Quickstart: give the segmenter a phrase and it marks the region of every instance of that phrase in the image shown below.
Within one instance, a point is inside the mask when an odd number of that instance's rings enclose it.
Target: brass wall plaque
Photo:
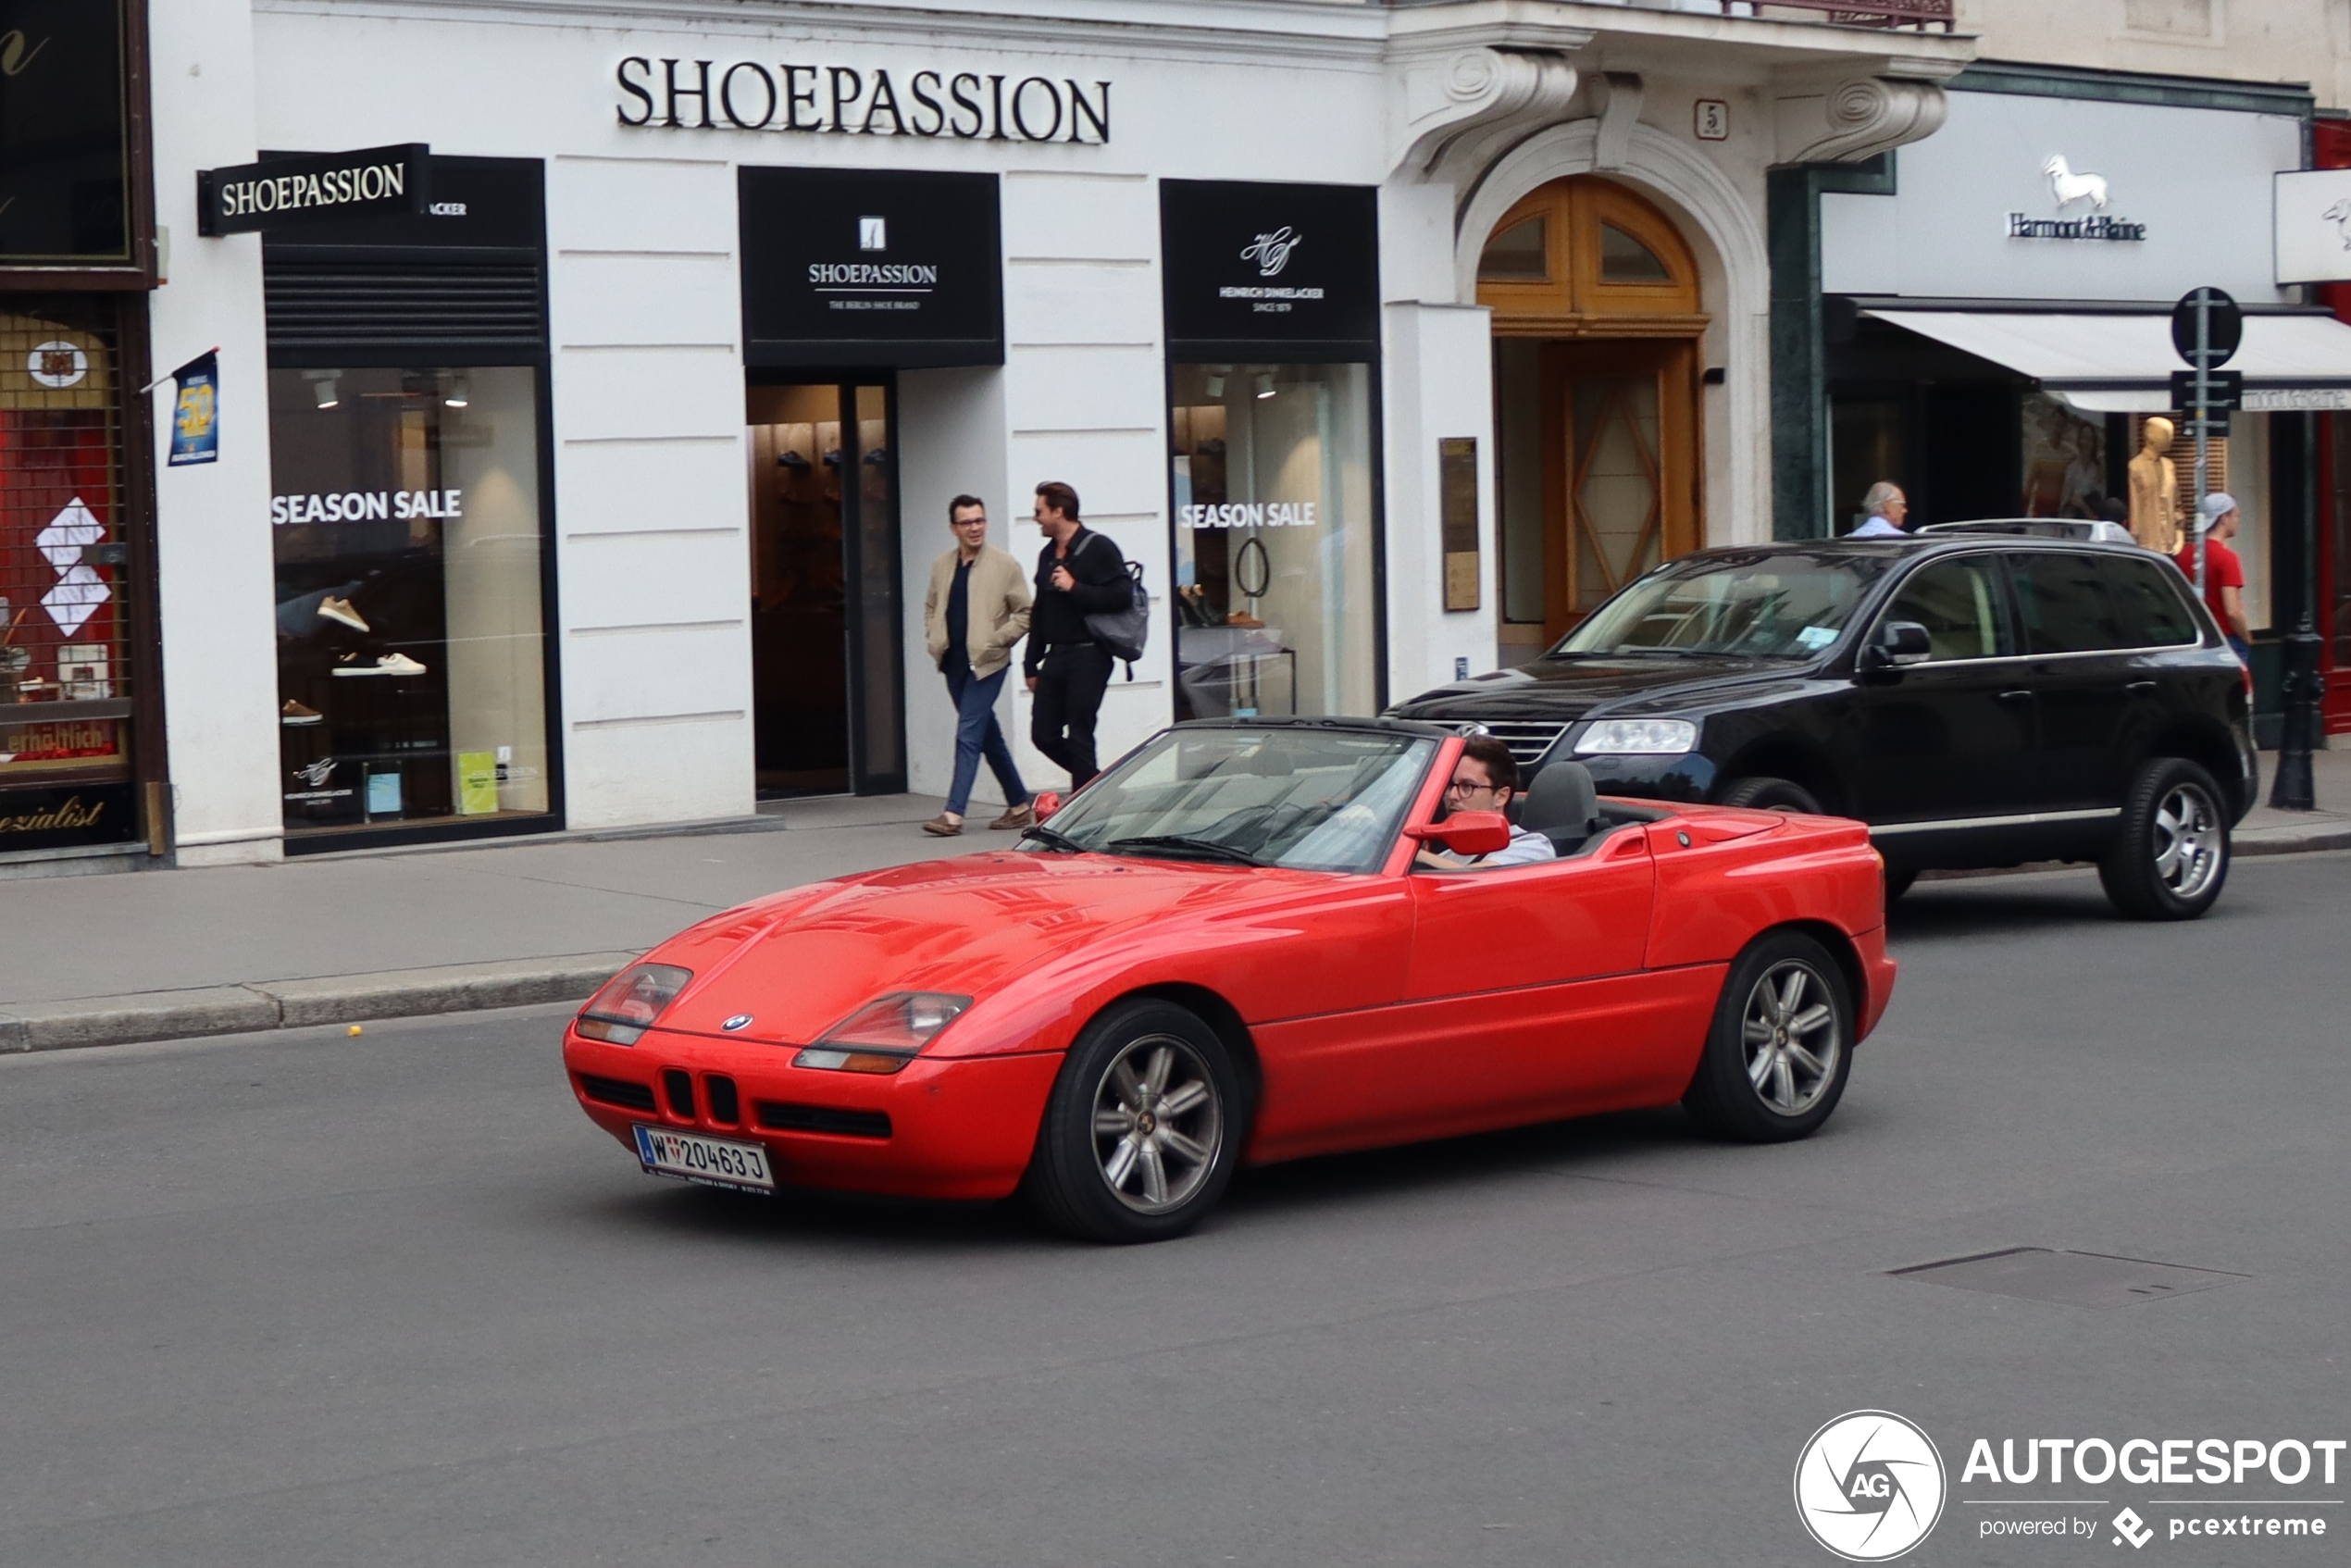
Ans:
[[[1475,438],[1442,438],[1438,441],[1440,471],[1440,521],[1445,579],[1445,611],[1474,611],[1481,607],[1482,563],[1478,520],[1477,443]]]

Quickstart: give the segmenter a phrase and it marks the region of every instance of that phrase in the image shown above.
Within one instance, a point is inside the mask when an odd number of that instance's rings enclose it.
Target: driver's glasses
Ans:
[[[1466,796],[1481,791],[1491,791],[1497,787],[1490,782],[1461,777],[1457,777],[1448,783],[1445,792],[1448,797]]]

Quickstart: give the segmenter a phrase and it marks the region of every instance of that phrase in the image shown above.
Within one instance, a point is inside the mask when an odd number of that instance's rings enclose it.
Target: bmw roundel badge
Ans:
[[[728,1032],[738,1031],[749,1026],[753,1021],[753,1014],[734,1014],[722,1022],[722,1029]]]

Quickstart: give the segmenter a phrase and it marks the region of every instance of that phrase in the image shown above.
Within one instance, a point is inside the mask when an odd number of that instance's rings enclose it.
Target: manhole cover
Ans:
[[[2111,1307],[2212,1288],[2248,1277],[2241,1275],[2140,1260],[2038,1248],[2020,1248],[1890,1271],[1892,1276],[2043,1301],[2096,1308]]]

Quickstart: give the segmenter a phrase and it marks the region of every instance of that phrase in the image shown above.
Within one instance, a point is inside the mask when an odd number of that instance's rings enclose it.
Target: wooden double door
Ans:
[[[1625,584],[1699,542],[1697,355],[1694,340],[1585,340],[1534,343],[1539,451],[1504,455],[1540,462],[1543,553],[1543,625],[1546,641],[1558,638]]]

